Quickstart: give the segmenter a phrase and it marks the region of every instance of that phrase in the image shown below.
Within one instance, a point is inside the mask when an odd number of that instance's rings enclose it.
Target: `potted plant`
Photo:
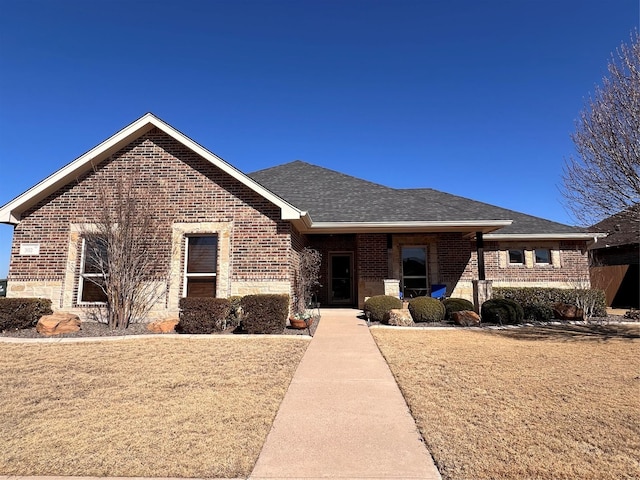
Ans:
[[[314,318],[313,314],[311,310],[306,310],[303,312],[297,312],[293,314],[290,318],[290,324],[292,328],[298,329],[302,329],[310,327],[314,323]]]

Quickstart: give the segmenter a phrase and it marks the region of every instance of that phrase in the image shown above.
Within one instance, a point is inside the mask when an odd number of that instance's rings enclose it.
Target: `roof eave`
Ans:
[[[461,233],[479,232],[488,233],[512,224],[512,220],[490,220],[488,221],[464,221],[398,222],[310,222],[302,232],[311,234],[316,233],[333,234],[346,233],[400,233],[431,232],[463,232]]]
[[[597,241],[597,239],[605,237],[607,234],[592,232],[577,232],[573,233],[544,233],[532,234],[522,233],[504,234],[506,233],[489,234],[484,237],[485,240],[506,240],[504,241],[513,240],[574,240]]]

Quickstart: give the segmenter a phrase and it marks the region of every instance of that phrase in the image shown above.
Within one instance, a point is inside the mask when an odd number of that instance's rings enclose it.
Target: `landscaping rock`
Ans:
[[[171,318],[165,320],[153,322],[147,324],[147,328],[150,332],[157,333],[171,333],[175,332],[175,326],[179,323],[179,319],[175,318]]]
[[[480,316],[474,311],[462,310],[464,311],[451,312],[451,318],[456,325],[465,326],[478,326],[481,322]]]
[[[389,325],[400,326],[413,326],[414,322],[410,313],[408,309],[391,309],[389,316]]]
[[[557,303],[553,305],[553,311],[554,317],[561,320],[576,321],[580,321],[584,320],[584,310],[576,306],[571,304],[561,303]]]
[[[66,333],[70,333],[79,331],[81,322],[77,315],[63,312],[57,312],[53,314],[41,317],[37,323],[36,328],[37,332],[44,335],[56,335]]]

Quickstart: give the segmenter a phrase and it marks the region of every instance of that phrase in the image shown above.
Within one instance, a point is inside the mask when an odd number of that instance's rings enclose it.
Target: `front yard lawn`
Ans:
[[[0,475],[62,475],[142,477],[246,477],[251,472],[295,370],[308,344],[308,340],[288,337],[280,339],[265,338],[145,339],[69,344],[0,344],[0,439]]]
[[[441,473],[445,480],[479,480],[570,479],[591,480],[640,478],[640,329],[636,326],[595,326],[591,328],[580,327],[524,328],[501,330],[413,330],[408,331],[373,328],[372,332],[396,379]]]

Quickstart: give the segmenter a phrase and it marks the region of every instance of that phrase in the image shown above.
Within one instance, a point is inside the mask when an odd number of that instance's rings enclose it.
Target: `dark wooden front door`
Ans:
[[[353,254],[349,252],[345,253],[329,253],[329,304],[334,305],[353,305]]]

